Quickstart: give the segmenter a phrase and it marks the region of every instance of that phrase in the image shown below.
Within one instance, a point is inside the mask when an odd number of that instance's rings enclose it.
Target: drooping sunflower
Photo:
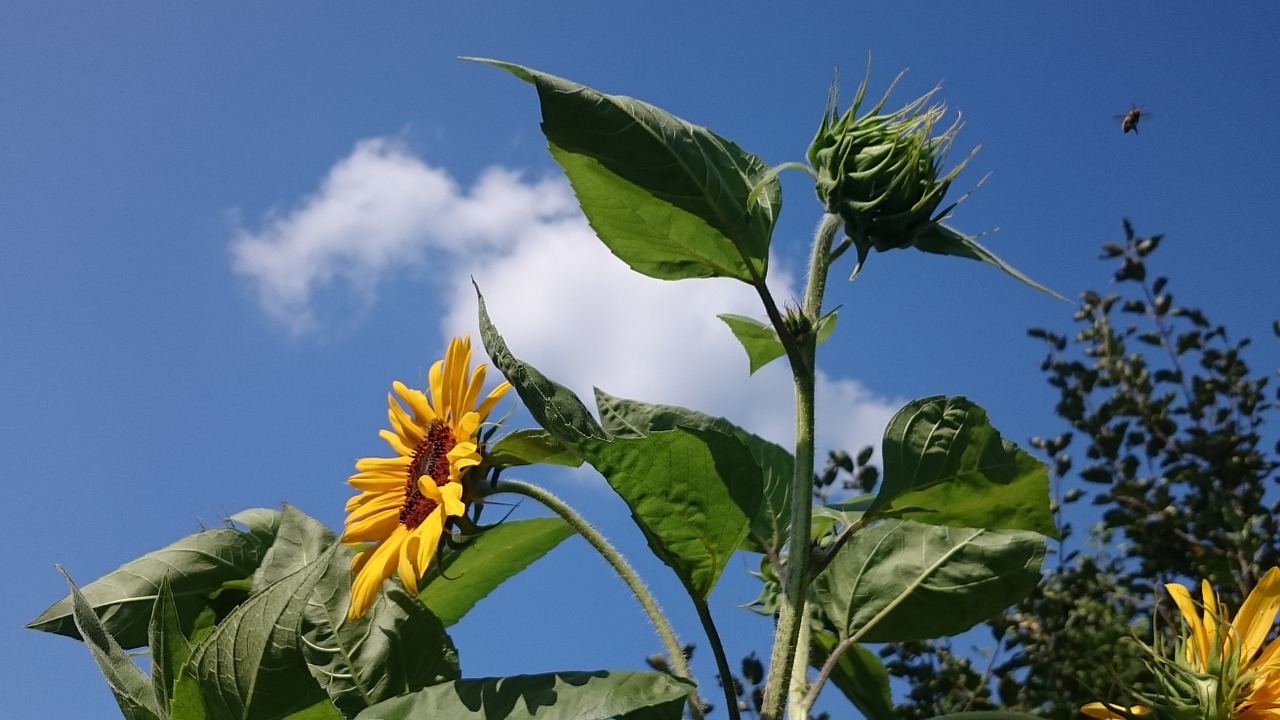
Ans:
[[[1201,583],[1202,602],[1197,605],[1189,589],[1179,584],[1166,584],[1167,589],[1187,626],[1180,656],[1171,659],[1180,672],[1163,673],[1164,696],[1157,705],[1176,708],[1179,717],[1197,716],[1206,720],[1280,720],[1280,638],[1264,645],[1280,610],[1280,568],[1271,568],[1248,595],[1233,621],[1225,604],[1220,603],[1207,580]],[[1081,708],[1085,714],[1103,720],[1150,713],[1153,709],[1142,705],[1125,707],[1095,702]]]
[[[511,385],[505,381],[480,400],[486,372],[484,363],[472,370],[470,337],[452,338],[443,360],[434,363],[429,373],[427,394],[396,381],[388,396],[390,429],[379,431],[397,456],[363,458],[356,463],[357,473],[347,480],[360,493],[347,502],[345,528],[341,538],[344,543],[364,546],[352,561],[353,583],[349,618],[356,619],[367,613],[384,581],[396,571],[404,585],[412,594],[435,556],[450,518],[464,515],[463,480],[469,470],[482,462],[477,434],[488,415]]]

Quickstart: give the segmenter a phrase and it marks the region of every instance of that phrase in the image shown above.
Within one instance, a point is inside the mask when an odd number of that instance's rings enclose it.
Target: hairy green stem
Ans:
[[[568,505],[547,490],[532,484],[514,480],[499,480],[491,492],[516,494],[531,498],[549,508],[563,519],[597,551],[621,578],[638,600],[657,632],[666,650],[671,666],[677,675],[694,682],[694,677],[673,629],[657,602],[642,580],[619,551],[610,544],[599,531]],[[702,720],[703,713],[695,693],[689,700],[690,712],[695,720]]]
[[[792,512],[789,525],[790,541],[782,580],[783,590],[761,713],[761,720],[780,720],[795,668],[801,626],[808,616],[805,607],[808,589],[809,531],[812,513],[811,496],[814,459],[814,404],[816,361],[816,341],[812,332],[799,339],[797,352],[789,355],[795,387],[796,409],[794,468],[792,483]],[[822,302],[831,258],[830,247],[841,225],[838,215],[826,214],[818,227],[811,256],[803,308],[804,315],[814,327],[821,316]],[[785,345],[791,333],[775,320],[775,327]],[[807,671],[807,652],[804,666],[798,672]]]
[[[788,718],[807,719],[809,709],[812,704],[808,697],[809,686],[808,675],[808,668],[810,657],[812,637],[811,622],[805,621],[800,623],[800,629],[788,695]]]

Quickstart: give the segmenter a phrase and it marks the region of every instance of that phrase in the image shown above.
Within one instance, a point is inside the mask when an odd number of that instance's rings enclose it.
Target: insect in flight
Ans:
[[[1131,130],[1137,134],[1139,121],[1144,117],[1150,117],[1150,113],[1143,111],[1140,106],[1134,105],[1125,114],[1114,116],[1115,119],[1121,122],[1123,132],[1128,134]]]

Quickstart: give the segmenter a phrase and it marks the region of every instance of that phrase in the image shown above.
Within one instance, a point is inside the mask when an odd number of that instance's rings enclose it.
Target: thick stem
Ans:
[[[797,343],[797,352],[789,355],[795,387],[796,407],[796,428],[792,498],[792,512],[789,525],[790,545],[784,569],[783,592],[760,720],[779,720],[783,714],[784,702],[795,670],[796,652],[800,637],[800,628],[807,616],[805,605],[808,588],[807,568],[809,557],[808,538],[812,512],[811,497],[814,457],[814,407],[816,342],[811,332]],[[821,316],[822,301],[829,267],[831,243],[841,225],[838,216],[824,215],[817,231],[812,251],[803,309],[804,314],[814,325]],[[788,338],[790,333],[782,324],[774,323],[780,338]]]
[[[801,623],[799,636],[793,665],[793,669],[788,696],[788,717],[800,720],[807,718],[809,710],[812,704],[807,695],[809,689],[808,668],[810,659],[812,627],[810,622],[806,621]]]
[[[562,518],[592,546],[618,574],[640,603],[660,637],[665,648],[671,665],[677,675],[693,681],[693,675],[674,631],[659,605],[642,580],[619,551],[610,544],[599,531],[569,506],[553,494],[538,486],[515,480],[499,480],[491,492],[498,493],[504,492],[526,496],[546,506]],[[704,716],[695,694],[689,701],[690,711],[695,720],[701,720]]]

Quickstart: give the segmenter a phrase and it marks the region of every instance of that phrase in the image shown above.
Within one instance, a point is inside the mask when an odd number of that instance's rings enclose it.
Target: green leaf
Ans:
[[[866,720],[894,720],[898,717],[894,710],[887,671],[877,655],[861,644],[854,643],[847,651],[843,652],[833,668],[829,679],[854,705]],[[839,641],[833,634],[816,629],[812,634],[813,645],[810,662],[815,669],[820,669],[827,660]]]
[[[591,226],[611,251],[636,271],[660,279],[731,277],[757,285],[766,275],[770,237],[781,205],[781,187],[775,174],[761,159],[703,127],[696,126],[652,105],[628,97],[607,95],[568,80],[517,65],[487,59],[471,58],[506,70],[536,87],[543,115],[542,127],[552,154],[565,171]]]
[[[673,569],[691,595],[705,600],[734,551],[744,542],[761,503],[762,482],[751,452],[734,436],[710,429],[680,427],[639,437],[620,437],[607,442],[590,442],[583,454],[627,503],[655,554]]]
[[[489,318],[484,299],[477,286],[481,338],[487,353],[495,365],[516,390],[523,403],[538,424],[565,446],[575,448],[586,438],[605,438],[605,433],[582,402],[573,392],[548,378],[536,369],[516,359]]]
[[[735,437],[749,450],[754,460],[757,472],[723,478],[746,503],[750,500],[747,489],[757,482],[762,483],[761,499],[752,518],[750,532],[742,547],[749,550],[780,549],[786,541],[791,508],[790,502],[794,464],[791,454],[779,445],[767,441],[738,427],[727,420],[677,406],[652,404],[618,398],[597,389],[596,400],[603,426],[611,435],[641,437],[651,432],[684,427],[714,431]]]
[[[750,375],[769,363],[785,354],[785,349],[773,325],[749,317],[732,314],[722,314],[717,316],[726,323],[747,352],[750,365]],[[818,322],[817,342],[822,343],[829,337],[835,327],[836,313],[832,311],[823,316]]]
[[[522,571],[573,533],[571,527],[558,516],[503,522],[487,530],[456,551],[446,548],[424,578],[419,598],[447,627],[457,622],[477,603],[503,582]]]
[[[886,429],[883,447],[884,477],[881,489],[869,511],[878,516],[892,516],[940,525],[1030,530],[1051,537],[1059,537],[1050,508],[1048,473],[1044,464],[999,435],[981,407],[963,397],[934,396],[912,401],[897,412]]]
[[[210,598],[231,583],[250,579],[273,540],[279,513],[258,509],[238,514],[228,520],[246,525],[246,530],[229,527],[201,531],[125,564],[80,590],[115,640],[127,649],[147,645],[147,633],[153,606],[162,582],[167,578],[172,590],[175,606],[183,629],[190,637],[198,616],[208,608]],[[28,624],[29,628],[80,638],[72,617],[72,597],[66,596]]]
[[[1040,579],[1039,570],[1044,554],[1044,536],[1030,531],[957,528],[890,519],[857,531],[841,548],[813,585],[815,602],[841,639],[853,637],[863,642],[897,642],[926,639],[957,634],[988,618],[1029,594]]]
[[[303,709],[286,716],[283,720],[343,720],[346,716],[331,702],[327,700],[323,700],[310,707]]]
[[[1015,268],[1002,260],[975,240],[939,223],[932,223],[929,233],[917,237],[912,244],[920,250],[934,254],[947,255],[971,259],[990,264],[1002,270],[1016,279],[1031,287],[1064,301],[1069,302],[1065,297],[1031,279]]]
[[[355,621],[346,619],[350,601],[351,577],[350,566],[354,551],[339,545],[330,556],[328,566],[315,584],[309,604],[301,620],[302,653],[311,675],[327,694],[332,706],[341,710],[343,716],[350,717],[372,704],[460,677],[457,652],[442,623],[415,598],[396,585],[385,587],[363,618]]]
[[[286,503],[281,512],[278,531],[254,576],[253,589],[257,592],[300,570],[322,556],[337,540],[336,535],[324,524],[307,515],[295,506]]]
[[[73,621],[79,634],[84,640],[127,720],[160,720],[165,714],[146,674],[135,664],[114,639],[105,624],[101,622],[92,606],[64,571],[59,567],[69,586]]]
[[[191,654],[191,648],[182,632],[176,606],[167,580],[163,580],[155,601],[149,626],[149,640],[153,689],[162,710],[168,711],[172,704],[173,691],[177,680],[181,675]]]
[[[505,468],[536,464],[552,464],[578,468],[583,463],[583,459],[577,451],[563,444],[547,431],[539,429],[518,429],[500,439],[488,448],[487,457],[488,462],[497,468]]]
[[[617,717],[632,720],[680,720],[685,699],[695,688],[692,684],[665,674],[652,672],[597,671],[593,672],[567,672],[497,678],[467,679],[428,688],[411,695],[383,702],[360,713],[355,720],[407,720],[419,718],[447,718],[454,720],[600,720]]]
[[[326,554],[300,570],[261,590],[239,606],[198,645],[190,661],[189,672],[198,680],[204,705],[210,720],[276,720],[310,707],[328,698],[309,672],[301,652],[299,630],[313,589],[329,567],[331,558]]]
[[[177,676],[172,695],[168,720],[207,720],[207,715],[200,692],[199,684],[194,677],[184,671]]]

